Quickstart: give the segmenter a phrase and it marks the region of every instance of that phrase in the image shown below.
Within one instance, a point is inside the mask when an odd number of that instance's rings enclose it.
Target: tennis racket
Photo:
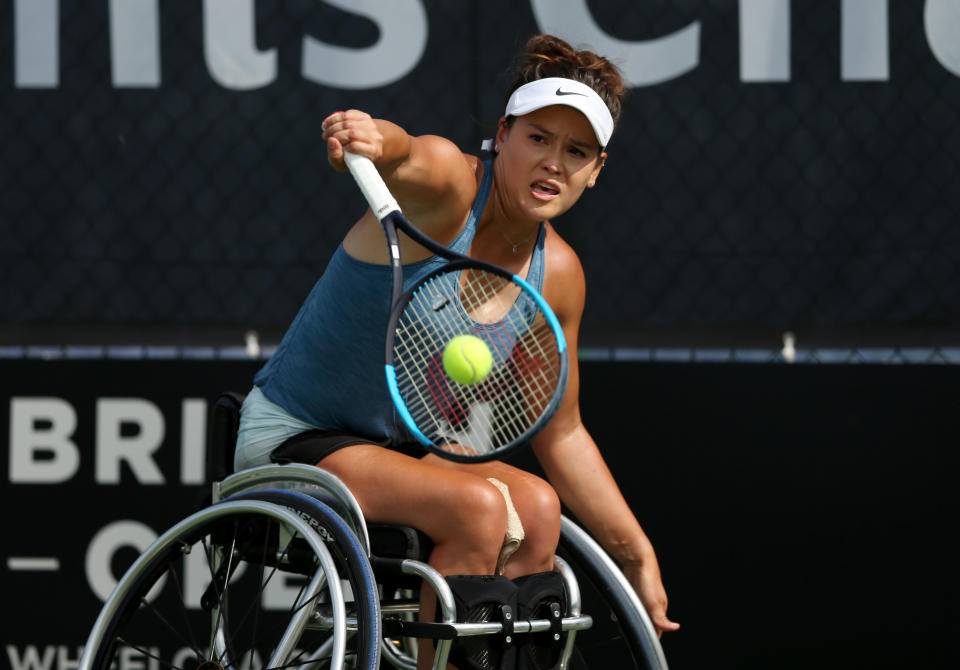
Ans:
[[[392,290],[386,344],[386,379],[397,412],[417,440],[432,452],[459,462],[488,461],[526,443],[545,426],[556,410],[565,390],[568,372],[568,354],[564,336],[556,316],[541,295],[523,279],[502,268],[459,254],[424,235],[407,220],[370,159],[346,152],[346,164],[383,228],[387,239],[392,270]],[[476,383],[462,384],[449,377],[443,365],[443,352],[451,340],[463,334],[480,338],[491,352],[491,371]],[[447,262],[404,291],[398,230]]]

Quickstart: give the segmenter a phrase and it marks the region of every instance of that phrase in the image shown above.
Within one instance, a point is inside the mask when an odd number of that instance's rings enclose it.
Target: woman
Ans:
[[[667,602],[654,550],[622,496],[597,447],[579,418],[577,361],[572,360],[568,387],[560,409],[531,445],[551,483],[505,463],[458,464],[428,453],[413,443],[394,414],[382,373],[382,349],[390,285],[387,252],[381,225],[369,211],[352,226],[269,363],[258,373],[243,410],[236,466],[245,467],[274,460],[314,463],[338,476],[353,491],[368,521],[416,526],[435,541],[430,563],[444,575],[494,574],[509,514],[500,491],[487,478],[505,482],[526,533],[523,542],[504,567],[507,578],[551,570],[560,532],[560,499],[620,564],[637,591],[659,633],[679,628],[666,615]],[[624,84],[614,65],[588,51],[576,51],[555,36],[539,35],[528,42],[492,147],[495,158],[487,164],[437,136],[411,137],[399,127],[357,110],[332,113],[322,123],[330,164],[343,173],[345,150],[372,158],[405,214],[419,229],[441,243],[519,274],[538,286],[561,322],[570,350],[575,352],[585,293],[583,269],[575,253],[547,222],[567,211],[597,181],[607,156],[605,148],[621,110]],[[401,235],[406,276],[426,273],[436,258]]]

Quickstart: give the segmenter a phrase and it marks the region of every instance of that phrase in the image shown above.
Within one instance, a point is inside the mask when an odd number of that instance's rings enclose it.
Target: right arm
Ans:
[[[343,156],[346,150],[368,157],[373,161],[407,217],[425,233],[442,242],[449,241],[458,233],[471,206],[477,190],[476,158],[466,156],[449,140],[434,135],[410,136],[399,126],[386,120],[374,119],[359,110],[332,113],[323,122],[323,136],[327,143],[328,160],[337,171],[347,171]]]

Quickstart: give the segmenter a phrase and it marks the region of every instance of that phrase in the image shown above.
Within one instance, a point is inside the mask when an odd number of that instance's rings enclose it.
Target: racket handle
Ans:
[[[377,170],[373,162],[367,157],[349,152],[345,152],[344,157],[347,166],[372,210],[380,221],[391,212],[400,210],[399,205],[389,191],[383,179]]]

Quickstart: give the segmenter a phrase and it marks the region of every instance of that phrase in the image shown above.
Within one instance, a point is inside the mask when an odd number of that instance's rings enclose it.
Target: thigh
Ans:
[[[474,473],[448,468],[428,458],[417,458],[374,444],[355,444],[338,450],[325,457],[317,465],[340,478],[356,497],[366,519],[371,522],[414,526],[435,539],[448,535],[452,526],[474,524],[488,516],[491,507],[502,507],[502,499],[498,490],[489,483],[481,473]]]

